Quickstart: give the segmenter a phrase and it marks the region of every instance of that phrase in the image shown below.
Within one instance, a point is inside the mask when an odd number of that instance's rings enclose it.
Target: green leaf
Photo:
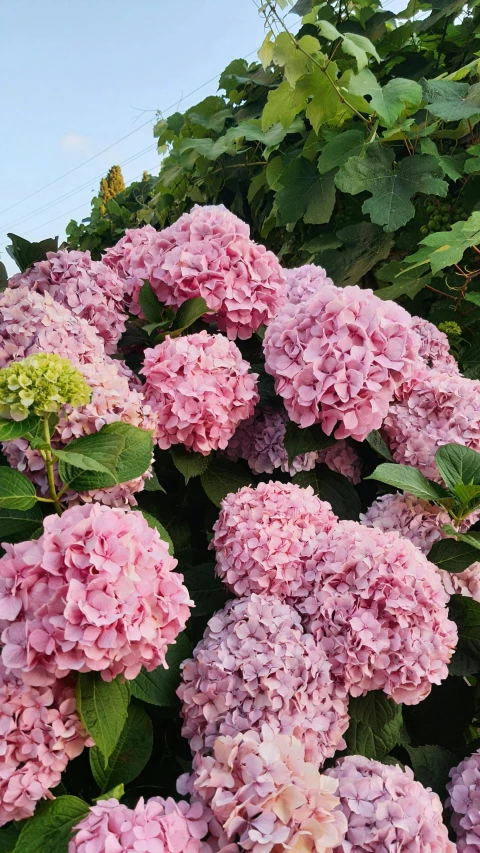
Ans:
[[[184,578],[184,582],[188,589],[191,597],[195,603],[194,616],[210,616],[217,610],[224,606],[228,598],[229,594],[225,586],[215,573],[215,568],[213,564],[202,564],[183,569]]]
[[[325,449],[335,444],[335,438],[325,435],[319,423],[303,429],[293,422],[289,421],[287,424],[284,440],[284,445],[288,455],[288,464],[291,465],[296,456],[302,454]]]
[[[456,765],[457,761],[455,754],[440,746],[434,745],[428,745],[417,747],[406,745],[405,747],[409,755],[416,780],[426,787],[431,789],[440,796],[442,800],[445,799],[445,787],[449,777],[450,769]]]
[[[116,799],[120,801],[124,794],[124,785],[125,784],[121,783],[110,789],[104,793],[93,799],[95,803],[101,800],[107,800],[112,798]]]
[[[435,564],[440,568],[453,573],[462,572],[471,565],[479,560],[479,554],[477,548],[465,542],[459,541],[452,538],[440,540],[434,543],[427,556],[429,561]]]
[[[458,444],[448,444],[440,447],[435,454],[435,463],[445,483],[450,489],[454,489],[458,484],[471,485],[476,485],[480,484],[480,454],[469,448]]]
[[[143,669],[135,680],[131,682],[131,689],[134,696],[147,703],[159,706],[177,707],[178,702],[176,691],[180,681],[180,664],[191,655],[192,645],[184,632],[178,635],[175,643],[169,646],[166,657],[168,668],[161,666],[150,672]]]
[[[43,419],[39,418],[34,421],[25,437],[28,441],[32,449],[44,449],[49,446],[45,441],[45,435]],[[59,417],[57,413],[53,413],[48,416],[48,422],[50,435],[54,434],[57,425],[59,421]]]
[[[278,87],[269,91],[267,102],[262,113],[262,128],[266,131],[273,125],[279,123],[285,128],[290,127],[298,113],[302,111],[307,101],[307,95],[303,93],[300,87],[296,86],[293,88],[288,81],[283,81]]]
[[[319,175],[315,164],[302,157],[297,157],[285,168],[280,177],[281,188],[276,194],[276,203],[278,211],[279,224],[295,223],[299,218],[304,217],[305,222],[313,224],[321,224],[329,221],[335,202],[335,189],[332,171],[324,175]]]
[[[408,466],[385,463],[381,463],[370,476],[364,479],[373,479],[400,489],[423,499],[436,502],[448,497],[448,493],[444,488],[432,481],[425,478],[420,471],[412,467]]]
[[[99,673],[95,672],[79,673],[76,688],[76,700],[77,710],[84,726],[94,740],[97,747],[102,754],[106,765],[108,758],[112,755],[126,721],[130,696],[130,690],[127,682],[121,682],[118,677],[110,682],[104,681]]]
[[[365,134],[361,131],[357,130],[348,130],[337,135],[327,143],[322,150],[318,163],[318,170],[322,175],[342,165],[352,156],[359,156],[363,151],[365,146],[366,140]]]
[[[405,264],[398,261],[391,261],[380,269],[375,271],[375,276],[380,282],[387,281],[393,282],[390,286],[382,286],[380,289],[375,291],[375,295],[382,300],[396,300],[401,296],[406,296],[412,299],[431,281],[431,273],[419,274],[417,270],[405,268]]]
[[[159,492],[166,493],[164,488],[160,483],[156,474],[153,470],[152,472],[152,476],[146,478],[144,486],[144,491],[149,492]]]
[[[478,306],[480,306],[480,293],[476,292],[472,292],[470,293],[466,292],[464,297],[466,300]]]
[[[133,507],[132,510],[141,512],[147,522],[149,527],[157,530],[162,540],[168,544],[168,548],[170,555],[174,555],[174,544],[168,532],[164,526],[152,515],[139,507]]]
[[[373,430],[367,435],[366,440],[367,442],[378,454],[393,463],[393,458],[388,447],[383,439],[380,434],[378,430]]]
[[[49,238],[37,243],[29,241],[12,233],[8,233],[7,235],[11,241],[12,245],[7,247],[7,252],[15,261],[21,272],[23,272],[35,263],[46,259],[47,252],[56,252],[58,249],[58,238]]]
[[[372,221],[383,226],[385,231],[390,232],[397,230],[407,223],[415,214],[415,209],[411,199],[417,192],[445,196],[448,189],[447,183],[441,179],[442,171],[433,157],[426,155],[416,155],[404,158],[394,169],[394,151],[374,143],[367,148],[364,155],[352,157],[342,165],[335,179],[335,183],[341,191],[355,195],[361,192],[369,192],[372,196],[362,204],[362,211],[369,214]]]
[[[454,594],[450,599],[449,606],[449,617],[456,623],[458,631],[458,644],[453,658],[449,668],[450,673],[462,676],[474,674],[480,671],[480,604],[469,597]]]
[[[146,711],[140,703],[132,701],[129,706],[126,720],[115,747],[108,760],[106,768],[104,762],[104,756],[96,746],[89,750],[90,765],[94,778],[103,793],[120,784],[127,784],[135,779],[141,772],[149,761],[153,746],[153,728],[151,720]]]
[[[0,829],[0,853],[13,853],[14,848],[21,831],[26,822],[20,821],[18,822],[11,822]]]
[[[154,327],[163,320],[163,308],[152,288],[149,282],[145,281],[140,290],[139,295],[139,305],[148,323],[154,325]]]
[[[186,485],[192,477],[200,476],[206,471],[210,462],[210,456],[205,456],[199,453],[187,450],[183,445],[175,445],[170,448],[170,454],[177,469],[184,477]]]
[[[295,88],[303,94],[308,101],[305,111],[305,116],[311,124],[316,135],[324,123],[332,123],[340,111],[345,111],[332,85],[337,79],[337,67],[333,61],[328,67],[328,71],[324,72],[317,68],[313,68],[311,72],[298,81]]]
[[[401,741],[402,719],[402,708],[380,691],[370,691],[365,697],[350,698],[349,705],[350,724],[345,737],[350,754],[359,754],[372,759],[381,760]]]
[[[434,274],[447,267],[457,263],[461,260],[466,250],[480,242],[480,211],[473,211],[468,220],[455,222],[450,231],[445,231],[432,233],[420,241],[420,249],[405,259],[406,263],[417,267],[429,263]]]
[[[68,465],[84,471],[92,471],[106,474],[109,479],[112,475],[112,471],[108,467],[92,457],[75,451],[55,450],[54,453],[55,457]]]
[[[391,235],[385,233],[380,227],[369,222],[363,222],[344,228],[337,232],[337,236],[344,244],[344,249],[336,251],[328,251],[322,252],[315,261],[324,266],[337,285],[342,287],[357,284],[367,272],[379,262],[389,256],[393,243],[393,239]]]
[[[426,109],[433,115],[447,122],[469,118],[480,113],[480,88],[478,84],[471,86],[465,83],[441,80],[422,81],[424,98],[427,102]]]
[[[28,478],[16,470],[6,467],[0,467],[0,509],[20,510],[25,511],[30,509],[36,504],[36,493],[33,485]]]
[[[374,46],[370,40],[364,36],[353,33],[340,33],[330,22],[324,21],[317,21],[317,27],[322,36],[331,41],[341,39],[342,43],[342,48],[345,53],[354,57],[357,62],[358,70],[361,71],[368,63],[368,56],[373,56],[377,61],[381,61]]]
[[[204,490],[208,498],[218,507],[227,494],[237,492],[240,488],[250,485],[252,481],[251,476],[245,472],[243,468],[236,464],[227,460],[217,458],[212,461],[207,470],[201,476],[201,482]]]
[[[340,519],[353,520],[358,520],[361,507],[359,495],[354,487],[348,479],[339,473],[331,471],[326,464],[320,464],[310,471],[303,471],[296,474],[293,478],[293,482],[303,487],[311,486],[320,499],[329,502],[333,511]]]
[[[204,315],[212,311],[208,307],[206,301],[201,297],[194,297],[185,301],[179,308],[176,314],[172,327],[174,331],[180,332],[187,328]]]
[[[58,467],[59,475],[63,482],[68,484],[77,491],[106,488],[135,479],[145,473],[151,465],[153,453],[153,442],[150,432],[123,422],[117,422],[106,425],[97,433],[73,440],[66,446],[65,451],[79,453],[95,460],[108,469],[109,473],[101,473],[97,471],[85,471],[60,460]]]
[[[480,495],[480,486],[476,486],[470,485],[466,486],[463,484],[457,484],[454,488],[455,493],[459,499],[462,504],[466,505],[468,504]]]
[[[89,813],[89,804],[74,796],[60,796],[39,807],[35,814],[24,825],[14,848],[14,853],[65,853],[71,837],[72,830]]]
[[[370,103],[372,108],[376,112],[384,126],[391,129],[396,123],[401,113],[407,110],[413,111],[419,107],[422,101],[422,89],[420,85],[413,80],[398,77],[391,79],[383,88],[378,85],[375,91],[371,92],[371,99]]]
[[[40,424],[42,423],[40,418],[35,415],[31,415],[22,421],[14,421],[10,419],[6,419],[0,418],[0,441],[9,441],[25,437]]]
[[[18,542],[30,539],[35,531],[43,525],[43,515],[37,502],[32,508],[26,511],[5,509],[0,510],[0,542]]]

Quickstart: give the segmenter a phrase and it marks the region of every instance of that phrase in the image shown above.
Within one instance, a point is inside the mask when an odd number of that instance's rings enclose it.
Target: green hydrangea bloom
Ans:
[[[34,413],[40,416],[50,413],[58,412],[64,405],[79,406],[87,404],[91,397],[91,390],[80,373],[69,360],[54,354],[38,353],[19,361],[13,362],[7,367],[0,369],[0,416],[18,421],[26,419],[28,415]]]
[[[462,335],[462,330],[460,326],[454,321],[445,321],[440,323],[438,327],[440,331],[448,335],[457,336]]]

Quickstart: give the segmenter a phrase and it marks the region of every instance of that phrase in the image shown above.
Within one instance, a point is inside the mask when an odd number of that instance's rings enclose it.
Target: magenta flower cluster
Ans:
[[[66,682],[58,682],[52,687],[34,687],[24,684],[20,678],[8,672],[0,662],[0,726],[1,738],[0,761],[0,827],[12,820],[22,820],[32,815],[39,800],[50,795],[49,789],[56,787],[69,760],[80,754],[85,744],[92,745],[85,734],[75,710],[74,688]]]
[[[289,606],[277,598],[253,595],[229,603],[210,619],[202,641],[195,648],[193,660],[184,661],[182,682],[178,690],[184,721],[182,733],[189,741],[193,752],[211,750],[218,735],[232,735],[250,730],[260,731],[265,722],[276,733],[295,735],[303,745],[308,760],[318,766],[345,745],[342,736],[349,724],[347,694],[332,679],[326,654],[302,628],[299,615]]]
[[[480,750],[471,755],[450,771],[450,779],[446,786],[449,796],[446,804],[452,811],[451,823],[456,832],[457,844],[456,848],[459,853],[477,853],[480,849]]]
[[[172,798],[152,797],[146,803],[141,797],[133,810],[113,798],[98,801],[74,829],[74,835],[69,844],[68,853],[142,853],[210,853],[209,847],[200,840],[207,834],[209,813],[200,801],[190,804],[185,801],[175,802]]]
[[[333,778],[319,773],[315,765],[306,761],[304,748],[298,738],[275,734],[265,723],[261,731],[216,738],[212,755],[196,754],[193,761],[193,773],[190,779],[180,777],[179,788],[181,793],[189,793],[209,807],[218,824],[219,848],[237,840],[241,849],[253,853],[278,853],[289,851],[308,853],[327,853],[341,844],[347,827],[337,794],[338,783]]]
[[[131,311],[139,313],[138,295],[144,280],[148,280],[161,303],[177,308],[188,299],[199,296],[204,298],[208,307],[215,315],[218,326],[230,338],[247,339],[264,324],[272,320],[285,298],[285,278],[276,256],[250,239],[249,226],[221,205],[213,206],[201,206],[195,205],[190,213],[183,214],[173,225],[157,233],[150,228],[128,233],[120,243],[107,252],[104,262],[115,267],[125,279],[125,286],[132,298]]]
[[[173,571],[178,562],[168,554],[168,546],[148,524],[140,513],[114,509],[96,503],[69,508],[61,517],[49,516],[45,519],[43,535],[37,540],[5,546],[6,554],[0,561],[0,618],[2,626],[2,658],[7,670],[22,673],[24,680],[34,684],[51,683],[53,677],[62,677],[72,670],[79,672],[98,671],[107,682],[120,673],[129,680],[135,678],[143,665],[149,671],[165,663],[166,650],[186,624],[192,603],[180,575]]]
[[[455,853],[456,847],[449,839],[447,829],[442,820],[442,803],[437,795],[414,779],[412,770],[407,766],[404,771],[397,765],[388,765],[360,756],[350,756],[338,761],[335,767],[326,771],[328,777],[338,782],[338,793],[341,810],[346,818],[347,830],[345,838],[335,853],[378,853],[382,851],[397,851],[405,853]]]
[[[274,377],[276,390],[283,400],[290,419],[304,428],[318,422],[329,436],[335,429],[335,436],[340,439],[351,436],[361,442],[371,430],[380,427],[398,385],[410,377],[416,362],[418,338],[412,329],[410,315],[395,303],[381,300],[370,291],[354,287],[339,288],[325,284],[317,294],[297,304],[287,303],[267,328],[264,341],[266,371]]]
[[[450,443],[458,443],[480,452],[480,381],[468,379],[461,376],[434,369],[424,369],[404,391],[400,389],[397,401],[391,406],[383,425],[393,455],[396,462],[418,468],[428,478],[441,481],[434,459],[435,453],[440,446]]]
[[[27,287],[32,291],[50,294],[56,302],[69,308],[74,315],[89,322],[104,340],[106,352],[112,354],[116,352],[117,344],[125,329],[126,316],[123,309],[124,283],[115,271],[100,261],[92,261],[89,251],[60,251],[47,253],[47,259],[36,263],[25,272],[18,274],[9,280],[9,288]]]
[[[161,449],[165,449],[180,443],[189,449],[207,455],[214,449],[225,449],[238,424],[251,415],[259,398],[256,385],[257,374],[249,374],[249,363],[243,359],[236,345],[221,335],[211,335],[204,331],[173,339],[169,337],[153,349],[146,349],[142,372],[146,378],[144,389],[146,402],[156,416],[156,439]]]
[[[320,501],[311,487],[305,489],[292,483],[270,483],[259,483],[257,488],[245,487],[227,496],[222,503],[220,514],[213,528],[214,534],[210,546],[216,550],[216,570],[229,589],[237,595],[253,593],[268,594],[293,602],[308,595],[312,587],[305,575],[305,560],[308,555],[311,541],[323,530],[330,530],[338,520],[328,503]]]

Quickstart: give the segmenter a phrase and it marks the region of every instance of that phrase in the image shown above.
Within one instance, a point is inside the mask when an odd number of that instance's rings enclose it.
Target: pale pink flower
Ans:
[[[120,673],[129,680],[135,678],[143,665],[149,671],[165,663],[165,651],[185,626],[192,605],[181,575],[173,571],[178,563],[168,552],[168,546],[147,523],[141,513],[114,509],[94,503],[70,508],[60,517],[49,515],[44,522],[44,533],[38,540],[5,546],[6,554],[0,561],[0,581],[3,585],[0,609],[3,648],[2,659],[8,670],[18,672],[31,683],[48,683],[52,676],[61,677],[71,670],[79,672],[98,671],[107,682]]]
[[[190,804],[185,801],[177,802],[171,798],[153,797],[146,802],[141,797],[133,810],[119,803],[117,799],[101,800],[91,807],[89,812],[73,830],[74,835],[69,844],[68,853],[205,853],[210,849],[201,840],[207,833],[210,814],[200,801]]]
[[[183,734],[189,741],[193,752],[210,749],[218,735],[232,735],[249,730],[259,731],[265,722],[276,732],[295,736],[303,744],[308,760],[318,765],[345,745],[342,736],[349,724],[346,690],[332,680],[327,656],[310,635],[303,631],[300,618],[293,608],[273,597],[254,595],[231,602],[210,619],[202,641],[195,648],[193,658],[182,664],[182,682],[177,693],[182,702]]]
[[[326,464],[329,469],[344,476],[354,484],[360,483],[361,479],[361,460],[353,447],[344,440],[340,440],[324,450],[318,452],[317,462]]]
[[[193,761],[193,773],[190,779],[181,776],[179,783],[180,792],[188,790],[210,808],[218,825],[217,833],[224,845],[237,841],[241,850],[262,853],[289,851],[293,853],[329,853],[341,843],[347,828],[347,822],[339,806],[339,799],[336,795],[338,783],[330,777],[319,773],[315,765],[306,761],[303,745],[297,738],[278,734],[265,724],[260,732],[250,731],[236,735],[219,737],[215,742],[212,755],[196,754]]]
[[[426,367],[440,370],[453,374],[459,374],[459,370],[458,365],[455,359],[451,354],[447,335],[439,330],[435,325],[420,317],[414,316],[412,319],[412,327],[420,338],[420,346],[418,351],[418,355]]]
[[[430,693],[432,685],[441,683],[448,675],[448,666],[457,642],[457,627],[448,617],[447,603],[449,599],[435,566],[410,542],[400,537],[397,533],[368,528],[352,521],[341,521],[328,532],[320,533],[310,546],[311,559],[306,563],[305,576],[314,588],[309,597],[298,601],[297,606],[304,618],[304,624],[326,651],[333,675],[355,696],[364,695],[367,691],[380,689],[397,702],[416,705]]]
[[[156,416],[156,440],[162,449],[181,443],[188,449],[207,455],[214,449],[225,449],[238,424],[252,414],[259,397],[256,384],[257,374],[249,372],[250,365],[242,356],[237,346],[222,335],[211,335],[203,331],[199,333],[176,338],[167,337],[165,341],[154,348],[146,350],[142,372],[146,377],[144,392],[146,402]]]
[[[22,820],[32,815],[40,798],[52,797],[50,790],[58,785],[69,760],[80,754],[87,743],[90,747],[93,743],[87,736],[76,713],[73,685],[66,681],[57,681],[50,687],[34,687],[26,685],[16,676],[8,673],[0,661],[0,827],[12,820]]]
[[[328,277],[324,268],[313,264],[307,264],[296,268],[285,270],[287,299],[291,304],[297,304],[306,300],[311,296],[321,292],[325,285],[332,285],[335,283]]]
[[[266,371],[275,378],[276,391],[282,398],[290,419],[304,428],[318,422],[328,436],[334,431],[335,437],[342,439],[350,436],[360,441],[372,430],[380,427],[398,385],[408,380],[416,363],[418,338],[411,328],[411,319],[407,312],[395,303],[381,300],[369,290],[363,290],[356,286],[341,288],[325,284],[317,294],[296,305],[288,303],[267,328],[264,341]]]
[[[261,483],[255,488],[243,487],[236,493],[228,494],[222,503],[219,517],[213,526],[214,534],[209,547],[216,549],[216,570],[229,589],[237,595],[255,592],[274,595],[291,603],[308,595],[312,588],[312,579],[307,578],[305,568],[310,543],[322,530],[329,530],[335,525],[337,518],[328,503],[320,501],[311,487],[304,488],[292,483]]]
[[[224,454],[233,461],[244,458],[254,473],[272,473],[276,468],[293,475],[299,471],[314,469],[318,456],[317,451],[298,455],[293,460],[291,465],[288,464],[288,455],[284,445],[284,438],[286,430],[286,417],[282,412],[274,409],[266,408],[257,410],[254,415],[240,423],[229,442]]]
[[[446,784],[449,797],[446,804],[452,811],[451,823],[456,833],[457,844],[456,848],[459,853],[478,853],[480,849],[480,751],[477,751],[450,770],[450,781]]]
[[[414,779],[412,770],[407,766],[404,771],[397,765],[388,765],[360,756],[349,756],[338,761],[335,767],[326,771],[326,775],[338,782],[341,809],[346,818],[348,829],[344,840],[334,853],[384,853],[391,851],[401,853],[455,853],[455,845],[448,839],[448,831],[442,820],[442,805],[439,796]]]

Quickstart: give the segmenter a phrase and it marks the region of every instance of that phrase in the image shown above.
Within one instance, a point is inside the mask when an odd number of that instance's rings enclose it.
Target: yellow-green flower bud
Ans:
[[[34,413],[40,416],[57,412],[65,405],[80,406],[87,404],[91,397],[91,390],[80,373],[68,359],[50,353],[38,353],[16,362],[0,370],[0,416],[18,421],[26,419],[30,414]]]
[[[462,330],[460,326],[454,321],[445,321],[440,323],[438,327],[440,331],[444,333],[448,336],[458,336],[462,334]]]

